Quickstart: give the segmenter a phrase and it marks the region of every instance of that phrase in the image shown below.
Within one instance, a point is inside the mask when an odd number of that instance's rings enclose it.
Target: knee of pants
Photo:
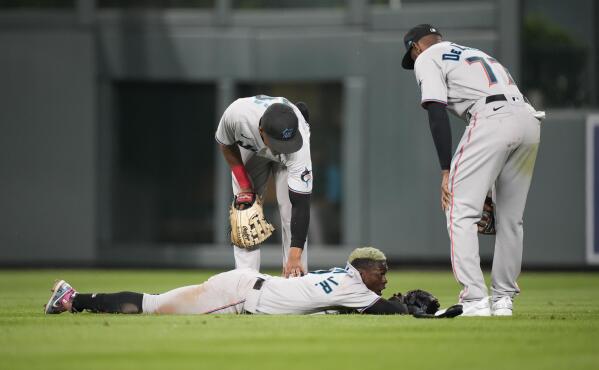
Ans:
[[[287,204],[279,202],[278,204],[279,206],[279,211],[282,223],[290,223],[292,210],[291,204]]]
[[[451,211],[447,213],[447,225],[456,225],[465,226],[472,225],[479,221],[482,215],[482,210],[477,210],[471,207],[462,206],[458,211],[451,212]]]
[[[523,219],[517,216],[509,217],[506,215],[496,215],[495,221],[497,230],[508,230],[519,231],[523,229]]]

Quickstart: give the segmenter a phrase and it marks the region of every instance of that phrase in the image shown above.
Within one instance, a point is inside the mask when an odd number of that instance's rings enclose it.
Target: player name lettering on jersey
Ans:
[[[361,312],[376,302],[380,297],[366,287],[361,278],[359,271],[349,264],[344,268],[335,268],[328,270],[321,270],[310,272],[306,276],[287,279],[279,277],[272,277],[264,283],[258,304],[256,308],[257,313],[270,314],[286,313],[303,314],[310,314],[332,309],[354,309]]]
[[[522,96],[509,71],[494,58],[477,49],[449,42],[441,42],[426,49],[416,60],[414,66],[415,75],[422,94],[421,103],[432,102],[440,102],[446,104],[448,109],[459,117],[466,118],[467,111],[480,99],[499,94],[518,96]]]

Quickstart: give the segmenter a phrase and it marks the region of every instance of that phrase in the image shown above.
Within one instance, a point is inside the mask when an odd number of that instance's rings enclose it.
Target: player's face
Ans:
[[[386,274],[388,270],[387,266],[385,262],[379,263],[374,267],[370,269],[361,271],[361,276],[363,281],[367,288],[379,295],[382,295],[382,291],[385,289],[387,281]]]
[[[270,149],[272,153],[276,155],[281,153],[279,153],[270,147],[269,142],[268,136],[263,133],[263,129],[260,127],[259,129],[260,135],[266,147]]]

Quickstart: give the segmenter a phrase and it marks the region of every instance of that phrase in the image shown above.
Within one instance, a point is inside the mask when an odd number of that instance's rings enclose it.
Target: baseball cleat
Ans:
[[[70,311],[72,306],[72,301],[77,292],[64,280],[60,280],[56,282],[51,290],[52,294],[48,302],[44,307],[45,314],[59,314],[66,311]]]
[[[461,316],[471,317],[475,317],[477,316],[482,317],[491,316],[491,311],[489,303],[489,298],[485,296],[485,298],[478,300],[466,302],[462,302],[463,312]]]
[[[513,307],[513,303],[511,297],[507,296],[504,296],[497,301],[492,304],[492,312],[493,316],[512,316]]]

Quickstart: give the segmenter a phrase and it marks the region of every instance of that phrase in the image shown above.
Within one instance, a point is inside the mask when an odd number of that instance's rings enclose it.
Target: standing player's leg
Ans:
[[[494,182],[504,163],[507,156],[508,148],[503,134],[499,133],[497,121],[481,119],[476,114],[466,129],[453,158],[449,178],[449,190],[453,195],[446,213],[448,233],[450,238],[451,258],[454,276],[463,288],[460,294],[460,302],[466,303],[464,314],[468,314],[466,304],[471,305],[473,312],[480,310],[480,314],[490,315],[488,296],[488,292],[480,265],[479,247],[477,223],[480,219],[486,194]]]
[[[252,182],[254,192],[258,195],[262,196],[266,188],[267,181],[272,169],[272,162],[265,158],[257,156],[253,151],[240,148],[242,160]],[[250,268],[259,271],[260,267],[260,248],[246,249],[233,246],[234,251],[235,265],[235,269]],[[236,176],[232,176],[232,188],[235,195],[239,192],[239,186],[235,177]]]
[[[289,191],[286,167],[280,164],[273,164],[273,174],[276,186],[276,193],[279,211],[281,219],[282,239],[283,261],[283,265],[284,267],[288,258],[291,241],[291,218],[292,206],[289,197]],[[307,240],[306,240],[301,258],[302,266],[306,272],[308,271],[307,266]]]
[[[524,117],[509,124],[514,126],[514,130],[519,130],[523,139],[521,145],[511,154],[497,180],[496,185],[496,207],[495,212],[497,233],[496,237],[492,273],[492,295],[494,314],[501,315],[510,315],[512,310],[512,300],[520,291],[516,281],[521,269],[523,246],[523,215],[527,196],[531,183],[540,137],[540,130],[538,121],[527,113]]]

